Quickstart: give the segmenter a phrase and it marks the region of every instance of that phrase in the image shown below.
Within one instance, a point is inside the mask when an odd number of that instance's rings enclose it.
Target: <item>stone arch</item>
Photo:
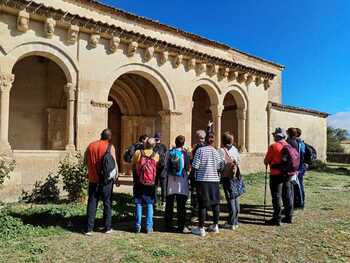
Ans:
[[[240,86],[236,85],[233,85],[226,88],[224,93],[222,97],[222,105],[221,128],[222,132],[229,132],[233,134],[235,139],[235,143],[238,148],[244,153],[247,149],[247,129],[248,123],[247,119],[248,105],[248,99],[246,94]]]
[[[16,62],[26,57],[33,56],[40,56],[45,57],[51,60],[57,64],[61,68],[65,75],[68,83],[71,83],[74,87],[77,85],[78,71],[78,62],[66,51],[62,48],[52,44],[53,43],[42,41],[33,41],[29,42],[25,42],[13,47],[6,46],[1,43],[3,48],[6,52],[7,68],[2,70],[8,70],[6,71],[11,72]]]
[[[219,87],[216,82],[208,78],[201,78],[197,80],[194,83],[192,90],[192,98],[195,92],[198,87],[202,87],[207,93],[210,99],[211,105],[219,105],[220,103],[220,99],[221,91]]]
[[[135,74],[140,76],[150,81],[157,91],[160,96],[163,108],[165,110],[175,111],[176,107],[176,103],[175,96],[174,92],[169,82],[163,75],[153,68],[147,65],[136,63],[132,63],[130,64],[124,65],[111,72],[106,79],[108,80],[107,85],[108,88],[105,91],[104,97],[108,99],[109,89],[117,79],[121,76],[125,74]]]

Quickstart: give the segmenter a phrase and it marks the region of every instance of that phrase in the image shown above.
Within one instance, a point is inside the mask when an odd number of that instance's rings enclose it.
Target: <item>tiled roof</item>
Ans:
[[[299,107],[292,106],[280,104],[275,102],[269,102],[272,108],[275,109],[292,112],[300,113],[304,114],[306,113],[312,115],[318,116],[321,117],[326,118],[331,114],[327,113],[318,111],[312,109],[308,109]]]
[[[163,24],[158,21],[136,15],[103,3],[99,1],[93,0],[75,0],[73,1],[89,5],[101,11],[112,14],[115,14],[130,20],[132,20],[148,25],[156,27],[168,32],[180,35],[200,43],[222,49],[233,50],[240,53],[248,56],[263,62],[277,67],[283,70],[284,66],[247,53],[239,50],[217,41],[211,40],[195,34],[188,32],[182,30],[165,24]]]

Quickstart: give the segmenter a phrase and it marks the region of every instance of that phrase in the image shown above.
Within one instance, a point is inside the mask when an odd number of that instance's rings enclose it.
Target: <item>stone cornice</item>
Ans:
[[[326,118],[331,114],[327,113],[318,111],[310,109],[308,109],[292,106],[285,105],[274,102],[269,102],[267,106],[267,110],[275,109],[277,110],[289,112],[304,114],[307,114],[324,118]]]
[[[98,40],[97,34],[98,34],[105,38],[110,38],[117,37],[128,43],[134,43],[129,45],[128,54],[130,56],[134,55],[135,43],[141,43],[145,46],[151,47],[155,47],[162,52],[168,52],[175,55],[175,67],[184,59],[195,59],[200,63],[214,65],[221,68],[228,68],[233,71],[254,75],[268,81],[272,80],[275,76],[275,74],[250,67],[228,60],[206,54],[187,47],[182,47],[140,34],[132,31],[128,31],[114,25],[105,23],[77,15],[71,14],[62,10],[49,7],[31,1],[21,0],[0,0],[0,5],[5,6],[19,10],[24,10],[29,14],[45,18],[43,19],[51,18],[55,20],[57,24],[65,25],[70,29],[69,33],[71,37],[68,41],[75,42],[76,27],[84,31],[89,32],[94,35],[90,43],[93,47]],[[22,21],[25,28],[29,21],[26,21],[26,16]]]

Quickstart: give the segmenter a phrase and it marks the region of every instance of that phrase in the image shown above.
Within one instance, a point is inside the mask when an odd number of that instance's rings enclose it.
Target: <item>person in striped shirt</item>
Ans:
[[[213,224],[207,230],[210,232],[219,233],[219,229],[218,225],[220,208],[219,206],[220,200],[220,194],[219,187],[220,179],[218,171],[223,169],[224,163],[218,152],[214,147],[215,137],[213,133],[209,133],[206,138],[207,145],[198,149],[194,157],[192,164],[192,169],[195,169],[196,185],[198,198],[199,212],[199,227],[193,229],[192,233],[196,235],[205,236],[206,234],[204,227],[207,212],[207,208],[211,208],[213,212]]]

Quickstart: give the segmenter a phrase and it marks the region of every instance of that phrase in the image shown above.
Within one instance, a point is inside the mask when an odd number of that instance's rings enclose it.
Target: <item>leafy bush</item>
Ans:
[[[22,200],[29,203],[54,203],[59,201],[59,197],[60,191],[58,187],[59,177],[58,175],[53,176],[51,173],[45,180],[45,182],[40,181],[35,183],[32,193],[24,192],[23,190],[22,196]]]
[[[88,185],[87,176],[87,168],[84,162],[84,158],[79,151],[75,156],[67,155],[64,160],[60,162],[57,174],[62,178],[63,182],[63,188],[68,194],[68,199],[73,202],[78,201],[82,201],[86,196],[87,189]]]
[[[9,174],[14,170],[16,164],[15,160],[10,157],[5,155],[1,155],[0,158],[0,184],[1,186],[4,182],[6,178],[9,178]]]

